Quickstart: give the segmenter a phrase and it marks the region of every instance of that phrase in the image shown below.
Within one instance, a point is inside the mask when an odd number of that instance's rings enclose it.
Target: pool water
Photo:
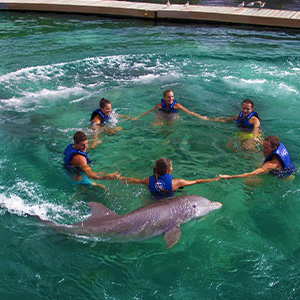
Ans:
[[[186,25],[110,19],[91,16],[2,12],[0,23],[0,118],[1,128],[0,185],[1,299],[131,299],[254,299],[299,299],[300,217],[299,174],[291,183],[263,174],[261,184],[249,186],[241,178],[191,186],[184,189],[184,193],[200,195],[223,204],[222,209],[212,212],[201,222],[192,221],[182,226],[180,241],[168,251],[161,236],[140,242],[110,243],[98,237],[92,238],[60,234],[28,215],[36,215],[43,219],[68,224],[86,219],[91,214],[86,202],[93,201],[101,203],[117,213],[124,214],[151,201],[146,186],[126,185],[118,181],[100,181],[108,190],[73,186],[69,181],[62,166],[64,150],[77,130],[85,131],[90,138],[89,118],[103,96],[110,100],[115,113],[136,116],[156,105],[161,99],[163,90],[172,89],[178,102],[188,109],[209,117],[237,115],[243,98],[251,98],[260,117],[263,135],[277,135],[288,149],[297,168],[300,164],[299,147],[300,33],[293,31],[279,31],[246,27],[225,27],[201,25]],[[101,144],[89,152],[93,171],[118,172],[125,176],[144,178],[151,175],[154,161],[163,156],[173,160],[173,177],[187,179],[212,178],[220,174],[235,174],[252,171],[264,160],[261,152],[235,151],[226,148],[226,144],[237,131],[233,123],[220,123],[204,121],[180,112],[180,118],[175,122],[156,127],[150,126],[155,117],[153,112],[134,122],[118,120],[117,125],[123,129],[114,135],[100,134]]]

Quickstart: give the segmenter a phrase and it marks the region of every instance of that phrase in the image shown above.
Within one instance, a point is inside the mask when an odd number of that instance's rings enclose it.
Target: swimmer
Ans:
[[[74,135],[74,144],[70,144],[65,148],[64,153],[64,166],[67,170],[72,180],[75,185],[82,185],[97,186],[104,189],[106,188],[102,185],[89,180],[89,179],[100,180],[113,180],[119,178],[120,174],[116,172],[110,174],[106,174],[103,172],[93,172],[89,165],[90,161],[88,157],[86,152],[88,145],[87,137],[84,132],[77,131]]]
[[[153,175],[147,178],[141,179],[132,178],[128,177],[124,177],[122,176],[117,179],[121,180],[124,183],[141,184],[145,184],[148,188],[152,195],[156,197],[167,197],[174,196],[173,192],[174,192],[180,188],[186,186],[214,181],[220,180],[219,176],[213,179],[203,179],[191,180],[177,179],[173,179],[171,173],[173,169],[172,162],[167,158],[161,158],[156,161],[153,170]]]
[[[186,113],[194,116],[201,119],[207,119],[207,117],[204,117],[194,112],[188,110],[174,100],[174,94],[172,90],[167,89],[163,93],[163,98],[162,98],[160,103],[159,103],[149,110],[145,112],[134,118],[134,120],[137,120],[143,116],[155,110],[159,113],[156,114],[156,121],[151,124],[155,126],[162,125],[166,119],[167,116],[173,118],[172,120],[176,119],[174,117],[177,112],[178,114],[178,110],[181,110]]]
[[[241,111],[239,114],[232,117],[227,117],[210,118],[204,117],[205,120],[213,121],[218,122],[226,122],[235,120],[237,127],[242,131],[238,133],[233,137],[239,141],[241,148],[248,149],[252,149],[256,146],[261,142],[259,138],[260,136],[260,122],[259,117],[257,113],[252,110],[254,106],[253,101],[249,99],[245,99],[242,103],[241,107]],[[232,147],[232,139],[227,145],[228,148]]]
[[[92,128],[94,131],[92,135],[90,150],[96,147],[97,145],[101,143],[101,141],[98,141],[98,137],[99,131],[104,132],[110,135],[114,135],[117,131],[121,131],[122,129],[123,128],[119,126],[115,127],[104,127],[105,123],[107,123],[111,118],[111,113],[112,109],[110,101],[104,98],[102,98],[99,103],[99,108],[92,112],[90,120],[92,124]],[[130,117],[125,115],[117,114],[117,117],[123,118],[125,119],[132,120],[134,119]]]
[[[230,175],[219,175],[221,179],[242,178],[247,178],[262,174],[269,173],[277,177],[287,179],[285,180],[290,180],[294,178],[293,172],[295,171],[295,167],[291,160],[290,156],[284,144],[280,142],[277,136],[269,136],[264,139],[262,144],[263,146],[262,150],[265,157],[264,161],[263,166],[249,173],[242,174],[229,176]]]

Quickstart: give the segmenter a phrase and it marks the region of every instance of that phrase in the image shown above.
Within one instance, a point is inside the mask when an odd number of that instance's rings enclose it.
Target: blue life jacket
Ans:
[[[168,174],[164,174],[166,175],[159,176],[156,182],[154,175],[150,176],[149,179],[149,184],[148,188],[152,195],[157,196],[171,196],[175,195],[172,192],[172,175]],[[160,190],[160,188],[162,189],[170,192],[165,192]],[[159,189],[158,184],[160,187]]]
[[[173,101],[169,107],[167,109],[166,104],[166,103],[164,99],[161,99],[161,106],[163,107],[158,110],[161,111],[168,113],[176,113],[179,111],[176,109],[174,109],[174,107],[177,102],[178,101],[174,100]]]
[[[286,148],[283,143],[280,142],[279,146],[268,156],[265,159],[264,163],[271,160],[273,155],[276,155],[283,167],[283,169],[279,171],[277,170],[272,170],[270,173],[278,177],[287,177],[291,175],[295,170],[295,167],[291,160],[290,156]]]
[[[253,111],[248,115],[245,117],[243,117],[243,115],[242,111],[241,111],[238,116],[238,119],[236,121],[236,125],[243,131],[252,131],[254,126],[248,121],[254,116],[259,119],[259,117],[257,113]]]
[[[73,147],[74,144],[70,144],[65,148],[64,153],[64,165],[66,169],[70,170],[74,170],[74,168],[70,163],[71,160],[74,155],[74,154],[78,154],[84,156],[86,159],[88,164],[91,162],[88,157],[86,152],[83,152],[74,148]]]
[[[101,110],[99,107],[98,109],[94,110],[94,111],[91,116],[91,121],[92,121],[94,117],[98,115],[102,118],[101,123],[102,124],[103,124],[111,118],[110,115],[106,116]]]

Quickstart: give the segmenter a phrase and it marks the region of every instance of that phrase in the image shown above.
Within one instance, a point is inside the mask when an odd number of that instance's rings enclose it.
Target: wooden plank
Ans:
[[[193,21],[208,21],[268,26],[278,26],[294,28],[300,28],[300,12],[279,10],[259,8],[239,7],[225,7],[189,5],[188,7],[178,4],[172,4],[168,6],[165,4],[134,2],[107,0],[71,0],[3,0],[6,2],[0,4],[0,10],[23,10],[46,11],[68,12],[75,13],[87,13],[103,15],[134,17],[148,19],[163,19]]]

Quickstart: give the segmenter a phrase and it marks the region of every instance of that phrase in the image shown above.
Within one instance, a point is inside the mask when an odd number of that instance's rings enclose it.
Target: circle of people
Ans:
[[[269,173],[275,176],[289,180],[294,178],[293,172],[295,168],[292,162],[288,151],[282,142],[280,142],[277,136],[269,135],[261,142],[260,121],[258,114],[253,110],[254,105],[251,99],[245,99],[241,105],[241,110],[239,114],[231,117],[225,117],[209,118],[190,111],[181,105],[175,100],[173,91],[168,89],[163,92],[163,97],[159,103],[149,110],[134,118],[123,115],[117,115],[118,117],[132,120],[136,120],[153,111],[156,111],[156,120],[151,125],[160,125],[168,118],[176,116],[179,110],[203,120],[217,122],[225,122],[234,121],[240,130],[233,137],[239,141],[241,148],[250,149],[260,144],[262,145],[262,151],[265,158],[263,165],[251,172],[235,175],[219,175],[215,178],[190,180],[180,179],[173,179],[171,174],[173,169],[172,161],[167,158],[161,158],[156,160],[153,170],[153,174],[146,178],[142,179],[121,176],[118,172],[107,174],[103,172],[94,172],[89,165],[91,161],[87,156],[88,140],[86,135],[83,131],[78,131],[74,134],[73,143],[68,145],[64,151],[64,165],[74,185],[83,185],[96,186],[106,189],[103,185],[97,183],[92,180],[113,180],[117,179],[124,183],[139,184],[143,184],[147,186],[152,196],[160,198],[173,196],[175,191],[186,186],[220,180],[221,179],[244,178],[252,177],[262,174]],[[92,112],[91,119],[91,123],[94,128],[99,127],[104,128],[106,122],[111,119],[112,106],[109,100],[102,98],[97,109]],[[92,149],[102,141],[97,141],[92,143]],[[106,130],[120,130],[120,127],[111,127]]]

